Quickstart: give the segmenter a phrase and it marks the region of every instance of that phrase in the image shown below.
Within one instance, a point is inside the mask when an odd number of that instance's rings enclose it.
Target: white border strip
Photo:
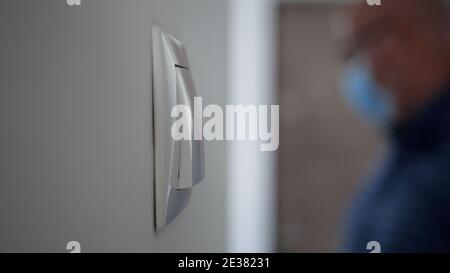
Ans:
[[[228,192],[227,196],[228,212],[228,252],[272,252],[276,250],[276,184],[276,152],[260,152],[258,142],[236,142],[229,142],[228,173]],[[230,91],[229,104],[266,104],[276,104],[275,79],[277,70],[275,61],[276,51],[276,0],[230,0],[230,25],[229,29],[230,49],[230,63],[229,67]]]

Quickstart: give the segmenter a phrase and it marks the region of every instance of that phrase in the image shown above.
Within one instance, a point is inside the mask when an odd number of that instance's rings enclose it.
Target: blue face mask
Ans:
[[[344,77],[344,93],[347,102],[352,109],[360,114],[365,119],[378,127],[386,128],[392,123],[394,116],[394,106],[389,92],[378,85],[373,76],[368,65],[363,60],[356,60],[350,63],[346,69]]]

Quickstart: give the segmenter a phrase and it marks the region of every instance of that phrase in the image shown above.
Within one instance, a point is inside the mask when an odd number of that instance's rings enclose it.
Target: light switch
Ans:
[[[197,164],[203,161],[203,141],[194,139],[194,131],[193,124],[191,121],[189,129],[192,141],[184,140],[179,141],[180,153],[178,182],[174,186],[178,189],[185,189],[193,187],[198,183],[203,180],[204,174],[204,164]],[[177,80],[177,104],[188,105],[191,110],[193,109],[193,100],[195,93],[195,88],[191,74],[188,69],[180,68],[176,68]],[[191,116],[190,120],[194,121],[193,111],[190,111]]]
[[[153,92],[154,126],[155,170],[155,200],[156,228],[159,230],[172,221],[187,206],[191,193],[191,188],[203,180],[204,176],[204,158],[203,141],[194,139],[194,126],[193,105],[196,92],[185,48],[177,39],[154,26],[153,31]],[[188,140],[174,140],[171,134],[171,128],[175,120],[171,115],[172,108],[177,105],[185,105],[189,110],[188,128],[184,128],[192,137]]]

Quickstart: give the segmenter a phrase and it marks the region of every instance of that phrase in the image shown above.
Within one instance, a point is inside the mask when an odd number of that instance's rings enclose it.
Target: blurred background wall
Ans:
[[[281,115],[278,185],[278,217],[279,223],[278,236],[279,250],[283,252],[322,252],[335,251],[339,240],[339,234],[345,211],[361,177],[373,159],[378,149],[380,141],[373,131],[358,120],[347,110],[340,94],[340,82],[341,64],[333,36],[334,18],[339,9],[338,1],[302,1],[283,1],[279,10],[279,39],[279,95]]]

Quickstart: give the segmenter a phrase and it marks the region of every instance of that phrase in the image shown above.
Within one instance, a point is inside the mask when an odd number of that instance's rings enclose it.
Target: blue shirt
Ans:
[[[343,250],[347,252],[369,252],[366,248],[369,241],[378,241],[381,246],[381,252],[450,252],[450,89],[435,101],[425,107],[409,120],[393,128],[390,134],[390,142],[388,151],[378,172],[364,186],[357,198],[350,212],[344,235]]]

